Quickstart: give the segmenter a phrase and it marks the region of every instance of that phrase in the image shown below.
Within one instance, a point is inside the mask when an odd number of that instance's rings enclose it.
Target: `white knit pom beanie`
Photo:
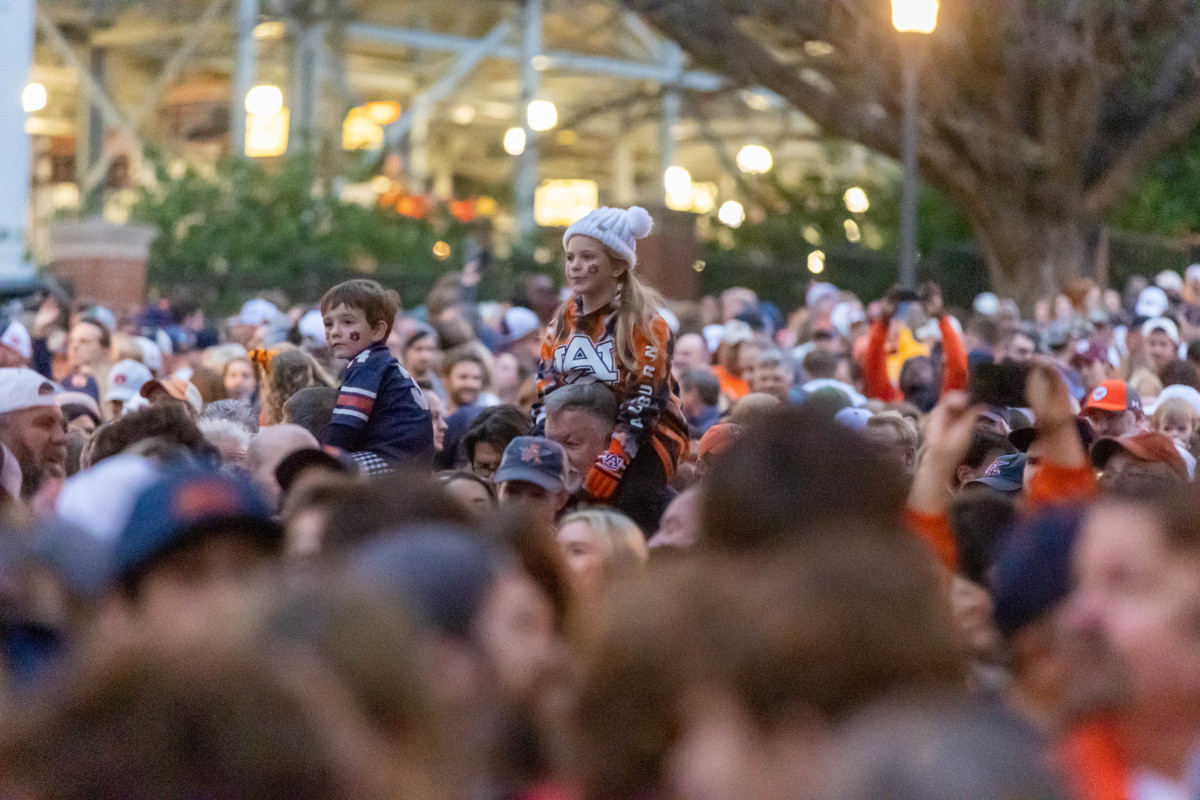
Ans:
[[[653,219],[643,207],[633,206],[626,210],[618,208],[603,207],[592,211],[568,228],[563,239],[564,249],[573,236],[584,235],[600,241],[627,262],[632,270],[636,265],[636,240],[646,237],[652,229]]]

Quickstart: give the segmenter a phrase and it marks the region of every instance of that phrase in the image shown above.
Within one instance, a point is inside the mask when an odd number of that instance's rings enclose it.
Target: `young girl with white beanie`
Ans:
[[[579,383],[601,382],[613,388],[620,410],[609,446],[584,475],[583,488],[592,499],[613,504],[648,530],[654,530],[664,489],[687,450],[688,436],[676,385],[670,371],[674,342],[666,320],[655,310],[663,301],[638,280],[636,242],[649,234],[653,221],[645,209],[635,206],[628,209],[606,208],[596,209],[568,228],[564,237],[566,282],[572,296],[560,307],[543,340],[538,376],[539,401],[534,413],[539,429],[544,423],[543,400],[560,386]],[[646,528],[646,521],[653,516],[653,526]]]

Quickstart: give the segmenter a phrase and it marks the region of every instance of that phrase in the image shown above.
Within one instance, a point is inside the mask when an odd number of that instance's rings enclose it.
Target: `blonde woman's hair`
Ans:
[[[111,349],[111,360],[114,364],[123,360],[131,360],[140,363],[144,363],[144,355],[134,336],[126,333],[117,332],[112,334]]]
[[[283,420],[283,404],[300,389],[312,386],[325,386],[337,388],[338,384],[312,356],[302,349],[283,342],[277,350],[251,360],[255,365],[259,388],[261,409],[260,420],[263,425],[280,424]]]
[[[1144,398],[1151,397],[1157,397],[1162,391],[1164,387],[1161,380],[1151,371],[1145,368],[1140,368],[1132,374],[1127,383],[1137,391],[1140,396]]]
[[[1152,418],[1153,427],[1157,430],[1175,420],[1185,420],[1194,425],[1200,421],[1200,417],[1190,403],[1180,397],[1173,397],[1165,400],[1157,406]]]
[[[626,268],[618,281],[618,303],[615,346],[618,359],[624,368],[632,372],[638,370],[637,355],[634,351],[634,331],[640,325],[648,332],[653,320],[658,314],[657,309],[665,303],[660,294],[640,281],[631,269],[628,261],[606,246],[602,245],[609,258],[624,264]],[[556,313],[554,323],[556,331],[561,332],[567,306],[565,302]]]
[[[608,578],[612,582],[639,577],[645,574],[649,559],[649,553],[643,532],[630,518],[610,508],[585,508],[566,515],[559,523],[560,528],[574,522],[581,522],[588,525],[604,554]]]

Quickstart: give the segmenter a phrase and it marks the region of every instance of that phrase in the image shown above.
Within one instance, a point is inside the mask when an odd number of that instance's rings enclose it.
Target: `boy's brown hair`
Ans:
[[[326,292],[320,303],[320,310],[323,316],[344,303],[349,308],[364,311],[368,325],[373,327],[380,322],[386,322],[385,340],[390,334],[400,306],[399,294],[393,290],[385,289],[378,281],[367,279],[352,279],[336,285]]]

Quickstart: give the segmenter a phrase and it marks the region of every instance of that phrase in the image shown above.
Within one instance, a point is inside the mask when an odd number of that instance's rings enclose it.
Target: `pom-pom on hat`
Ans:
[[[633,206],[627,210],[618,208],[604,207],[593,210],[568,228],[563,239],[564,249],[571,238],[577,235],[585,235],[601,242],[616,254],[629,263],[631,270],[636,266],[636,240],[644,238],[650,233],[653,223],[651,216],[643,207]]]

